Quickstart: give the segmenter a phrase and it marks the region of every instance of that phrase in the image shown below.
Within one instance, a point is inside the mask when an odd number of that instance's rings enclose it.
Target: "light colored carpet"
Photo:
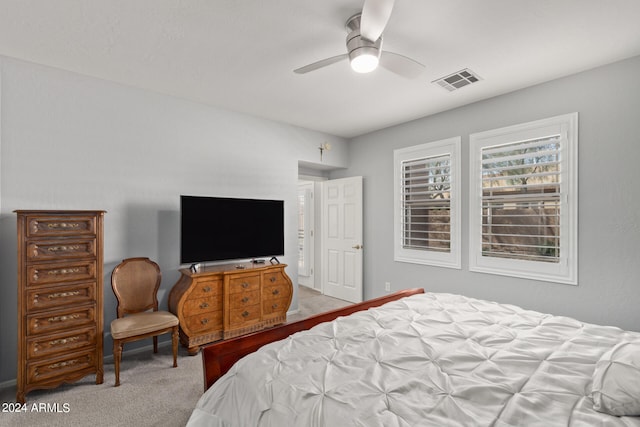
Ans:
[[[194,406],[203,391],[202,366],[201,356],[190,356],[181,348],[177,368],[172,368],[171,346],[162,344],[157,354],[153,354],[151,348],[135,354],[125,354],[121,364],[120,387],[114,387],[115,376],[113,363],[104,364],[105,375],[103,384],[96,386],[94,374],[76,383],[59,387],[53,390],[36,390],[27,395],[26,412],[0,414],[0,426],[24,427],[37,426],[59,427],[78,426],[184,426]],[[2,402],[15,402],[15,386],[12,395],[2,395]],[[49,404],[49,409],[40,407]],[[66,403],[69,412],[64,412]]]
[[[314,314],[329,311],[352,304],[350,302],[322,295],[319,291],[303,286],[299,286],[298,290],[299,306],[299,312],[292,315],[288,316],[287,321],[290,322],[300,320]]]
[[[104,364],[104,384],[95,385],[95,376],[91,375],[71,385],[64,385],[52,390],[38,390],[30,392],[27,396],[26,412],[10,413],[0,410],[0,427],[68,427],[72,426],[107,427],[184,426],[203,391],[203,372],[201,355],[189,356],[184,348],[180,347],[177,369],[172,367],[171,345],[166,342],[161,344],[158,354],[153,354],[150,346],[142,351],[124,353],[121,365],[121,387],[113,387],[115,379],[113,362]],[[296,321],[314,314],[339,308],[351,304],[344,301],[323,296],[319,292],[300,286],[299,291],[299,312],[288,317],[288,321]],[[0,389],[0,400],[3,405],[14,404],[16,391],[14,386]],[[105,354],[109,354],[110,349],[105,349]]]

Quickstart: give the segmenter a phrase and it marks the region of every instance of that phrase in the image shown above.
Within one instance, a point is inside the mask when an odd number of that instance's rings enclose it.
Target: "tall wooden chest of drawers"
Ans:
[[[89,374],[95,374],[97,385],[103,381],[103,211],[34,211],[18,210],[17,215],[18,247],[18,348],[17,401],[24,403],[26,394],[31,390],[43,388],[52,388],[64,383],[75,381]]]
[[[190,354],[196,354],[201,346],[208,343],[257,331],[286,321],[286,314],[291,302],[293,290],[292,283],[285,271],[286,264],[248,264],[208,266],[195,273],[187,269],[180,269],[181,276],[169,295],[169,309],[180,319],[180,339],[183,345],[188,348]]]

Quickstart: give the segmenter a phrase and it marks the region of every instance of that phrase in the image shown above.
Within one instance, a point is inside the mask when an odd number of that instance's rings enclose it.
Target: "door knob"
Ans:
[[[351,247],[354,249],[362,249],[363,247],[362,245],[358,244],[354,246]]]

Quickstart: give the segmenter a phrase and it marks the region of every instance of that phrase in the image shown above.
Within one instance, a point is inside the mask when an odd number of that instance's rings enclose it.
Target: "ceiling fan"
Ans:
[[[352,70],[361,73],[367,73],[376,69],[378,65],[406,78],[417,78],[425,68],[423,64],[405,56],[392,52],[382,50],[382,36],[393,9],[394,0],[365,0],[362,12],[351,16],[345,24],[348,32],[346,40],[347,53],[327,58],[293,70],[298,74],[304,74],[330,65],[343,60],[349,59]]]

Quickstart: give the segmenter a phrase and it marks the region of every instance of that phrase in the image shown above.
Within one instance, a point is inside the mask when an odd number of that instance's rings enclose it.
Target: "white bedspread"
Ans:
[[[269,426],[274,427],[413,426],[640,426],[640,417],[614,417],[594,411],[590,392],[595,363],[606,351],[622,340],[640,340],[640,334],[615,328],[582,323],[570,318],[547,315],[513,306],[478,300],[456,295],[428,293],[411,297],[326,323],[266,346],[241,360],[202,396],[187,426]]]

